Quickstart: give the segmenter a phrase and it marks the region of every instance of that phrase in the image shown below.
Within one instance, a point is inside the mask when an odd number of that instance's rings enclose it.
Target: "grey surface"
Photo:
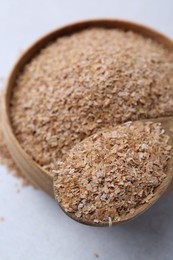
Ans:
[[[110,260],[114,259],[119,260],[173,260],[173,194],[171,194],[160,201],[146,213],[129,223],[109,228],[95,228],[82,225],[75,222],[68,218],[58,207],[54,201],[41,191],[35,190],[31,187],[22,188],[19,180],[11,176],[4,167],[0,167],[0,217],[4,217],[6,221],[0,222],[0,260],[44,260],[65,259],[84,260],[99,259]],[[0,77],[6,78],[13,64],[22,51],[40,36],[61,25],[75,21],[90,18],[119,18],[139,22],[150,26],[161,31],[169,36],[173,38],[173,0],[168,0],[163,1],[155,0],[123,0],[119,1],[113,0],[108,0],[104,1],[98,0],[74,0],[70,1],[54,0],[45,1],[37,0],[24,1],[20,0],[0,0]],[[16,193],[19,187],[21,193]],[[2,88],[3,81],[0,82]],[[98,259],[95,254],[99,255]]]

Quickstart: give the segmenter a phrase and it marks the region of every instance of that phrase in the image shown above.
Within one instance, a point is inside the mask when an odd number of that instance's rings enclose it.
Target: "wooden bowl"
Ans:
[[[14,160],[25,176],[36,186],[40,188],[46,192],[53,197],[53,179],[49,172],[44,170],[34,161],[30,158],[22,148],[19,143],[14,134],[10,118],[10,100],[13,88],[15,86],[15,82],[18,76],[28,62],[43,48],[53,41],[60,37],[72,34],[87,28],[92,27],[114,28],[118,28],[122,29],[126,31],[130,30],[136,32],[152,39],[162,44],[173,51],[173,43],[170,39],[163,35],[151,29],[144,26],[129,22],[125,21],[115,20],[91,20],[77,23],[63,27],[52,32],[40,39],[29,48],[21,57],[17,62],[14,67],[8,79],[4,93],[2,104],[2,120],[3,130],[7,146]]]

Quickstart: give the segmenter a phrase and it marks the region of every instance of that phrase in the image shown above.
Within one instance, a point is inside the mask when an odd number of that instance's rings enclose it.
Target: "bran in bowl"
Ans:
[[[101,129],[131,120],[164,116],[172,114],[173,108],[173,53],[160,44],[152,40],[134,32],[117,29],[90,28],[80,32],[64,37],[58,39],[40,51],[23,69],[16,82],[11,100],[11,118],[12,124],[16,137],[25,151],[42,167],[52,175],[52,171],[56,168],[57,160],[64,158],[69,149],[87,137]]]

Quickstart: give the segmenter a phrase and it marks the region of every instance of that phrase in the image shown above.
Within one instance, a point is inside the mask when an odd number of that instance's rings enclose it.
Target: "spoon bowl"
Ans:
[[[126,222],[136,217],[141,214],[152,206],[156,201],[160,199],[170,186],[173,179],[173,117],[164,117],[166,118],[161,118],[144,120],[132,122],[134,124],[139,128],[143,123],[151,122],[154,123],[159,123],[164,133],[169,139],[166,145],[171,149],[169,153],[169,158],[166,162],[166,166],[164,168],[165,178],[161,182],[154,190],[153,196],[147,202],[137,206],[135,210],[131,212],[126,215],[111,221],[111,219],[105,223],[105,221],[96,223],[89,216],[93,214],[87,213],[87,219],[85,213],[78,216],[77,209],[73,211],[73,206],[76,207],[73,203],[69,204],[72,206],[66,206],[69,202],[69,200],[78,201],[82,201],[84,194],[83,189],[87,192],[86,186],[89,178],[93,186],[93,179],[95,181],[93,173],[94,172],[92,167],[96,167],[92,160],[94,160],[93,149],[94,148],[90,147],[95,145],[95,135],[91,136],[88,138],[84,139],[81,143],[76,145],[71,151],[69,156],[61,168],[62,162],[60,165],[59,169],[54,177],[54,190],[55,198],[65,213],[74,220],[87,225],[96,226],[105,226],[118,224]],[[112,135],[112,134],[116,128],[111,128],[113,129],[99,131],[101,134],[99,135],[101,146],[96,146],[98,149],[98,151],[102,151],[105,146],[104,138],[102,141],[102,136],[107,134]],[[93,155],[89,157],[91,161],[88,162],[89,167],[85,168],[85,164],[83,164],[83,149],[86,149],[86,157],[90,152]],[[92,200],[93,196],[93,191],[91,191],[92,195],[87,195],[88,201],[86,205],[93,203],[93,207],[94,206],[99,204],[95,204],[95,200],[96,199]],[[97,152],[97,155],[102,156],[101,162],[104,161],[107,154]],[[86,184],[84,188],[83,187],[82,180],[81,176],[86,179]],[[88,175],[85,175],[85,171],[92,172],[92,175]],[[65,194],[59,190],[66,190],[66,186],[68,189]],[[74,179],[75,183],[70,186],[70,182]],[[64,198],[68,192],[69,196],[66,200]],[[104,186],[106,182],[104,178],[103,180],[104,184],[102,185]],[[100,214],[99,213],[99,207],[96,215]],[[77,190],[74,194],[72,190]],[[118,199],[118,197],[122,195],[115,195]],[[75,195],[76,193],[78,198],[76,199]],[[162,148],[161,147],[160,143],[158,148]],[[139,164],[138,168],[142,167]],[[91,146],[87,145],[91,143]],[[103,167],[102,169],[103,173],[104,171]],[[78,203],[78,206],[82,203]],[[157,157],[157,151],[155,148],[156,152]],[[100,198],[99,201],[102,203]],[[118,159],[116,157],[115,161]],[[82,165],[80,169],[80,165]],[[72,189],[69,187],[73,187]],[[98,194],[98,190],[96,193]],[[75,200],[73,200],[74,196]],[[136,141],[136,135],[135,138]],[[85,158],[85,152],[84,155]]]

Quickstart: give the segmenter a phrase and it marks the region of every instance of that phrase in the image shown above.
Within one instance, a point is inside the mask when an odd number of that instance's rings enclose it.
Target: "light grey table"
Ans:
[[[173,193],[163,199],[147,212],[140,217],[129,223],[120,226],[109,228],[94,228],[82,225],[71,220],[59,209],[54,201],[41,191],[35,190],[31,187],[22,188],[19,180],[11,176],[4,167],[0,166],[0,217],[5,217],[4,222],[0,221],[0,260],[62,260],[66,259],[73,260],[88,260],[97,259],[110,260],[114,259],[119,260],[173,260]],[[0,76],[6,78],[13,64],[21,52],[40,36],[56,28],[61,25],[79,20],[91,18],[118,18],[136,21],[150,26],[161,31],[169,36],[173,38],[173,1],[171,0],[99,0],[46,0],[0,0]],[[15,192],[19,187],[20,193]],[[1,88],[3,84],[1,81]]]

